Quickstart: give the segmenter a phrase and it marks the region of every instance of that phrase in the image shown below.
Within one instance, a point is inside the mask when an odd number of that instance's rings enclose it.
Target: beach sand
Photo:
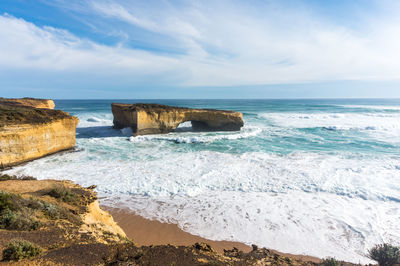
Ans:
[[[181,245],[192,245],[197,242],[203,242],[209,244],[215,251],[222,253],[224,249],[231,249],[235,247],[242,251],[247,252],[251,251],[252,247],[240,242],[222,241],[215,241],[203,238],[189,233],[182,230],[175,224],[162,223],[158,221],[144,218],[128,210],[111,208],[103,206],[102,209],[107,210],[118,224],[124,231],[128,237],[134,241],[134,243],[140,246],[157,245],[164,245],[169,244],[178,246]],[[306,261],[321,262],[321,259],[315,257],[303,255],[296,255],[280,252],[273,250],[277,253],[289,257]]]

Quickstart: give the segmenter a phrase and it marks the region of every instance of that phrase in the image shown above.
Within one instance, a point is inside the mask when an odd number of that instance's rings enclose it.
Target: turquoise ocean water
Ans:
[[[364,256],[368,248],[384,241],[400,245],[400,100],[342,100],[314,100],[62,100],[55,101],[56,107],[78,117],[80,121],[77,130],[77,151],[47,157],[10,170],[10,173],[31,175],[41,178],[70,179],[84,186],[96,184],[102,203],[106,205],[128,208],[145,217],[178,224],[183,230],[215,240],[231,240],[252,243],[286,252],[311,255],[322,257],[330,256],[355,262],[370,262]],[[190,132],[190,122],[182,124],[175,133],[132,137],[129,129],[116,130],[112,128],[111,102],[133,103],[137,102],[154,103],[197,108],[207,108],[233,110],[243,112],[245,125],[240,132]]]

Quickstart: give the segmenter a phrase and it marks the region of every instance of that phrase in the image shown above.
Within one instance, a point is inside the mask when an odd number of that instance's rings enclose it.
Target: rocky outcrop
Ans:
[[[232,111],[228,111],[207,109],[196,109],[176,107],[156,104],[124,104],[112,103],[112,112],[114,116],[114,127],[117,128],[131,127],[135,135],[140,135],[166,133],[173,131],[182,123],[188,121],[192,121],[192,127],[194,131],[238,131],[243,125],[243,117],[242,113]]]
[[[19,102],[7,101],[3,99],[0,102],[0,168],[16,165],[24,162],[42,157],[51,154],[73,148],[75,144],[76,127],[78,123],[78,118],[71,116],[67,113],[57,110],[37,108],[29,106],[24,106]],[[30,103],[35,102],[29,98]]]
[[[108,213],[99,208],[96,194],[93,190],[94,186],[84,188],[69,181],[45,180],[35,180],[31,177],[18,177],[0,174],[0,265],[169,265],[295,265],[323,265],[314,262],[292,258],[278,254],[273,251],[253,245],[253,249],[248,254],[235,248],[219,253],[206,243],[197,243],[187,246],[161,245],[139,246],[125,236],[124,232]],[[26,244],[24,250],[9,249],[9,244],[21,242]],[[340,265],[349,265],[341,261]],[[33,246],[36,252],[31,252]]]
[[[37,247],[41,252],[30,260],[26,260],[18,265],[105,265],[105,259],[114,245],[130,242],[126,237],[124,232],[107,212],[100,209],[94,187],[84,188],[69,181],[45,180],[30,180],[34,178],[23,177],[29,180],[19,180],[16,176],[0,175],[0,223],[0,265],[12,263],[3,251],[12,241],[28,241]]]
[[[37,108],[54,109],[55,105],[54,101],[49,99],[45,99],[25,98],[13,98],[15,99],[7,98],[0,98],[0,103],[7,103],[5,102],[11,103],[15,103],[24,106],[28,106]]]

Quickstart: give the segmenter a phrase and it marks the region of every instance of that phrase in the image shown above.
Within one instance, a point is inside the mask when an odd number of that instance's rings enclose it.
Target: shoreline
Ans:
[[[246,252],[250,252],[252,247],[241,242],[229,241],[217,241],[204,238],[184,231],[175,224],[163,223],[159,221],[148,219],[136,214],[128,209],[114,208],[102,205],[101,208],[110,213],[119,226],[123,229],[126,234],[133,242],[139,246],[162,245],[167,245],[186,246],[195,244],[197,242],[203,242],[208,244],[219,253],[223,253],[224,249],[228,250],[235,247],[241,251]],[[309,261],[317,263],[322,262],[322,259],[311,256],[285,253],[270,249],[277,254],[304,261]]]

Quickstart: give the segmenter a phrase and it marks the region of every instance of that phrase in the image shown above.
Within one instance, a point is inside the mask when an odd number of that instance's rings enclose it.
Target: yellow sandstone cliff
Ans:
[[[38,100],[38,104],[34,104],[34,99],[29,99],[29,106],[24,106],[21,102],[7,99],[0,99],[0,168],[16,165],[31,160],[61,151],[72,149],[75,145],[75,135],[78,118],[71,116],[67,113],[58,110],[33,108],[32,105],[41,106],[45,106],[43,100]],[[51,107],[52,101],[46,103]],[[22,102],[26,99],[21,99]]]
[[[131,127],[135,135],[140,135],[166,133],[173,131],[182,123],[191,120],[193,131],[238,131],[243,125],[243,117],[242,113],[231,111],[204,109],[196,109],[176,107],[156,104],[124,104],[112,103],[112,110],[114,117],[114,127],[117,128]]]

